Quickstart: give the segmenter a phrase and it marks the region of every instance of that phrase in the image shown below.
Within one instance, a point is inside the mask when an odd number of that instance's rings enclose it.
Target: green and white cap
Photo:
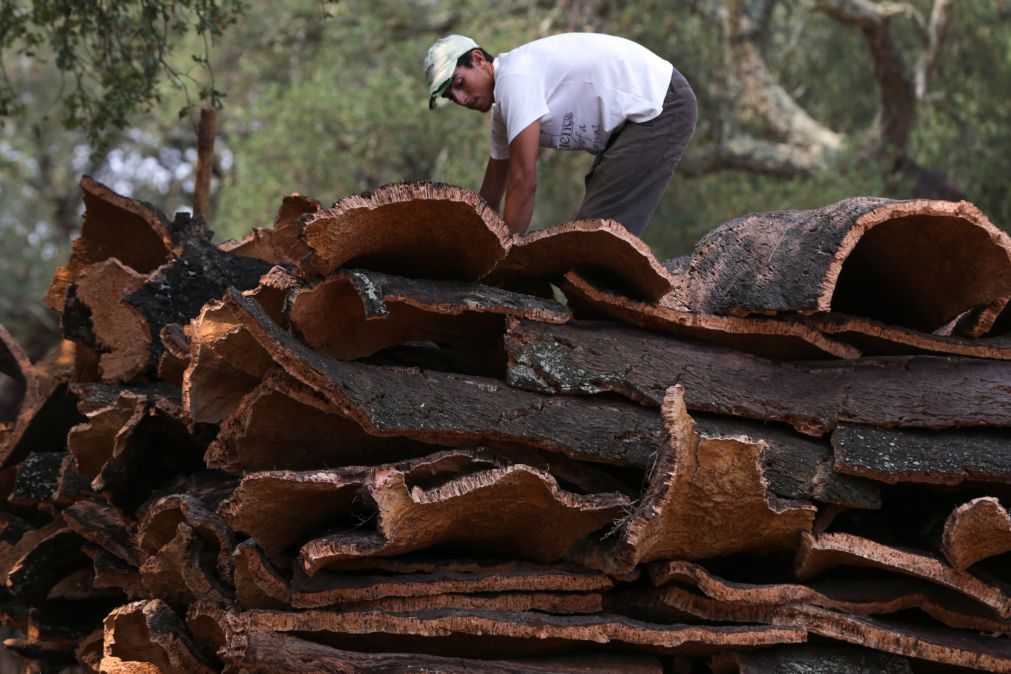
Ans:
[[[436,100],[445,93],[451,83],[458,59],[465,54],[479,46],[475,41],[468,37],[456,34],[451,34],[436,41],[430,48],[427,53],[424,64],[425,74],[429,90],[429,109],[433,109],[436,104]]]

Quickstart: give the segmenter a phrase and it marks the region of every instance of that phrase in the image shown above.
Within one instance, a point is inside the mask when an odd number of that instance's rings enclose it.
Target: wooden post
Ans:
[[[209,108],[202,108],[198,130],[198,153],[196,167],[196,175],[194,193],[194,215],[203,217],[205,221],[209,219],[210,184],[214,160],[214,141],[216,130],[216,111]]]

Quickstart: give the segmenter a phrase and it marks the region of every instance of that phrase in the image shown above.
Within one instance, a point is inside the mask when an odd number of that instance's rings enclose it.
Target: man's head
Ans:
[[[484,112],[490,108],[493,101],[494,77],[493,56],[479,46],[470,38],[459,35],[449,35],[435,42],[428,51],[425,60],[425,74],[429,89],[429,108],[434,108],[438,97],[445,97],[459,105]]]

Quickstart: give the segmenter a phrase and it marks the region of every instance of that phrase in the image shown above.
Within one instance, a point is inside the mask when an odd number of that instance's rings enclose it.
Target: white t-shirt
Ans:
[[[570,33],[543,38],[499,55],[494,61],[494,103],[492,107],[491,156],[496,159],[509,158],[509,143],[534,121],[540,120],[540,146],[566,150],[584,150],[596,154],[603,151],[611,133],[625,121],[645,122],[659,115],[672,77],[673,65],[640,45],[624,38],[592,33]]]

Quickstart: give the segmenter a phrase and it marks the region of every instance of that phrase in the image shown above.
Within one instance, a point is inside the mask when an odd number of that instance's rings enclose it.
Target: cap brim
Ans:
[[[437,99],[442,96],[448,89],[452,81],[452,77],[444,81],[441,85],[432,92],[430,96],[429,107],[430,110],[435,109]]]

